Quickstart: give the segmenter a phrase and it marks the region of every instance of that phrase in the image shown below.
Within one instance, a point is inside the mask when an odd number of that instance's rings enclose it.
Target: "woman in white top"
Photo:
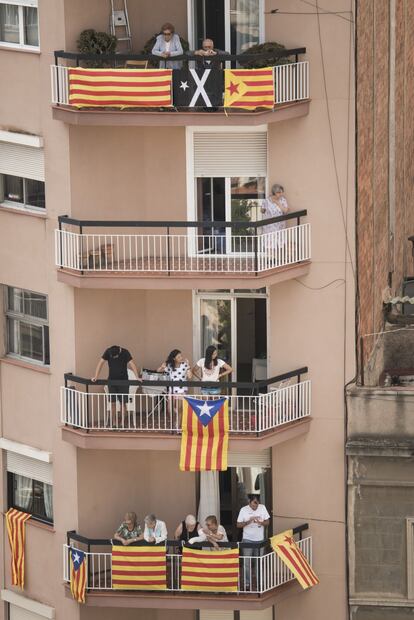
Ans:
[[[278,184],[274,184],[271,189],[271,195],[265,199],[261,208],[261,211],[264,215],[264,219],[269,219],[274,217],[283,216],[289,212],[289,208],[288,203],[284,195],[284,188]],[[286,226],[286,221],[280,221],[267,225],[263,227],[263,234],[266,234],[284,230]],[[267,245],[281,245],[285,243],[284,236],[282,234],[273,236],[277,238],[276,239],[274,244],[271,242],[272,237],[269,236]]]
[[[219,358],[217,349],[213,344],[207,347],[205,353],[205,357],[199,360],[193,370],[193,372],[202,382],[218,382],[221,378],[230,374],[233,372],[232,367],[223,360]],[[207,394],[211,395],[220,394],[221,391],[220,387],[215,388],[213,387],[206,387],[201,390],[202,394]]]
[[[182,61],[167,60],[174,57],[183,55],[183,50],[179,35],[175,33],[174,26],[170,23],[165,23],[161,29],[161,34],[158,35],[152,50],[152,54],[165,59],[159,63],[160,68],[177,69],[182,68]]]

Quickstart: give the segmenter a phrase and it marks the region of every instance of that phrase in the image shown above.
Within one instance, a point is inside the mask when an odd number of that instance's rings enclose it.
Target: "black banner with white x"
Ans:
[[[176,107],[218,107],[223,105],[224,71],[215,68],[211,69],[203,69],[187,69],[173,70],[173,102]]]

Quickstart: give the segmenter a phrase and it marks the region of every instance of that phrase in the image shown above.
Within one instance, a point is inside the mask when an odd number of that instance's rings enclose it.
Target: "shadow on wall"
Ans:
[[[401,379],[400,373],[404,376],[414,375],[414,327],[400,328],[393,326],[385,326],[385,331],[379,334],[362,337],[363,345],[365,349],[372,350],[369,360],[365,363],[362,375],[360,378],[361,383],[368,387],[373,387],[381,385],[386,387],[395,383]]]

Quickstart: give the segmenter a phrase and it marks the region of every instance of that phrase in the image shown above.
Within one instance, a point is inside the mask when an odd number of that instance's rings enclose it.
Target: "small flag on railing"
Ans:
[[[101,69],[69,68],[69,104],[76,107],[114,107],[118,108],[133,107],[167,107],[172,105],[171,93],[172,69]]]
[[[25,524],[28,519],[30,519],[31,515],[12,508],[6,513],[6,524],[11,551],[11,562],[12,584],[24,589],[25,563]]]
[[[275,101],[274,76],[272,67],[258,69],[225,69],[225,88],[224,107],[240,108],[254,110],[257,108],[273,108]]]
[[[191,398],[183,398],[183,405],[181,450],[180,457],[180,471],[222,471],[227,469],[228,436],[229,428],[228,399],[224,397],[216,400],[199,400]]]
[[[136,547],[116,545],[112,547],[112,585],[113,589],[134,590],[166,590],[166,546],[138,546]]]
[[[293,539],[293,530],[288,530],[270,538],[270,542],[273,549],[276,553],[290,570],[299,582],[302,588],[306,589],[318,584],[319,580],[309,563],[307,559]]]
[[[218,69],[176,69],[173,74],[173,83],[174,105],[178,107],[217,107],[223,105],[223,91],[224,75],[222,70]]]
[[[87,558],[85,553],[77,549],[70,548],[70,587],[73,598],[80,603],[85,603],[85,599],[87,575]]]
[[[239,568],[239,551],[237,548],[233,549],[207,550],[200,550],[184,547],[182,559],[181,586],[181,590],[231,592],[238,590]]]

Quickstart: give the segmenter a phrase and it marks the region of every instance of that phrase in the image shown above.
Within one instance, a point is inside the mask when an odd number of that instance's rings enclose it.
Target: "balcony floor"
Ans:
[[[275,284],[291,279],[297,278],[308,274],[310,266],[310,261],[303,262],[258,273],[238,273],[225,271],[213,273],[205,272],[180,272],[172,273],[146,272],[140,273],[116,271],[97,272],[85,270],[83,274],[78,271],[66,269],[58,269],[57,274],[58,281],[78,288],[115,289],[195,289],[199,288],[214,289],[226,287],[243,289],[258,288]]]
[[[308,115],[310,99],[278,105],[272,110],[256,112],[233,112],[220,110],[215,112],[180,112],[165,110],[107,110],[80,110],[70,107],[52,105],[53,119],[74,125],[117,126],[240,126],[252,126],[288,120]]]
[[[85,449],[134,450],[159,450],[180,451],[181,434],[163,431],[122,431],[97,430],[89,431],[68,426],[62,426],[62,439],[77,447]],[[283,443],[308,432],[311,420],[309,416],[298,421],[285,424],[272,430],[261,433],[238,434],[232,433],[229,438],[229,450],[240,452],[248,452],[254,450],[262,450]]]

